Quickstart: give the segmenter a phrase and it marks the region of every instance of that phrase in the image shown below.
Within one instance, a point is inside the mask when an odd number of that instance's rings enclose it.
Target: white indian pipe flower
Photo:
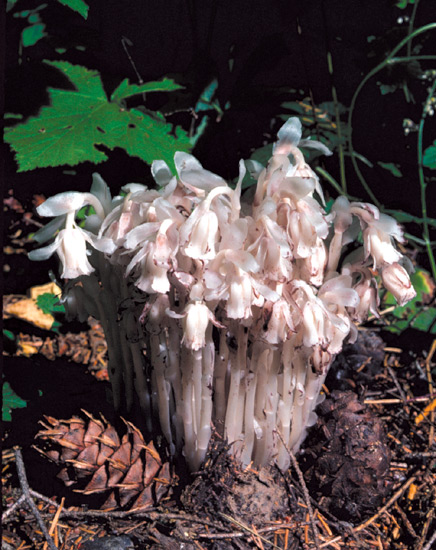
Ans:
[[[369,268],[364,266],[362,262],[354,264],[346,264],[342,269],[342,273],[350,275],[353,280],[353,287],[360,299],[359,304],[355,307],[348,308],[348,311],[353,321],[357,323],[361,323],[367,320],[369,313],[372,313],[375,317],[379,317],[378,308],[380,302],[378,292],[376,280]]]
[[[390,265],[384,266],[381,273],[383,284],[387,290],[393,294],[397,301],[399,306],[402,306],[411,300],[416,296],[416,292],[411,283],[409,275],[405,269],[399,263],[395,262]]]
[[[387,264],[397,263],[402,258],[402,254],[392,245],[393,237],[403,243],[402,234],[398,224],[392,217],[380,213],[380,220],[374,220],[363,232],[364,243],[367,256],[372,256],[375,268],[379,268]]]
[[[188,304],[181,315],[169,309],[166,310],[166,314],[170,317],[177,319],[182,319],[182,325],[183,333],[182,342],[187,348],[195,351],[203,348],[206,344],[206,331],[210,321],[219,328],[226,328],[223,324],[219,323],[210,309],[203,301],[195,301]]]
[[[63,278],[71,279],[92,273],[94,269],[87,259],[90,252],[87,248],[87,243],[97,250],[110,254],[115,251],[116,245],[111,239],[97,237],[92,233],[81,228],[75,223],[76,212],[86,204],[91,204],[99,217],[104,218],[104,209],[100,202],[92,193],[65,192],[56,195],[48,199],[37,208],[38,215],[59,217],[61,222],[66,224],[56,236],[54,242],[45,247],[29,252],[29,259],[39,261],[48,259],[55,251],[61,260],[63,269],[61,274]],[[53,224],[52,229],[57,225]]]

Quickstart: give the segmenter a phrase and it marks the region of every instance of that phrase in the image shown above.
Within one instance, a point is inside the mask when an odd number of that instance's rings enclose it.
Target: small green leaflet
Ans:
[[[206,111],[210,110],[213,106],[212,101],[214,95],[216,91],[218,86],[218,82],[216,78],[211,81],[203,91],[201,95],[199,100],[198,100],[194,109],[195,112]]]
[[[182,89],[184,87],[176,83],[171,79],[165,78],[160,81],[153,81],[145,83],[141,85],[130,84],[128,79],[123,80],[121,83],[111,95],[111,101],[117,102],[123,99],[144,93],[151,92],[166,92]]]
[[[423,165],[428,168],[431,169],[436,169],[436,140],[435,140],[432,145],[427,148],[424,152],[423,161]]]
[[[8,381],[3,381],[2,388],[2,422],[10,422],[12,419],[11,414],[13,409],[20,408],[24,408],[27,406],[27,402],[20,398],[12,389]]]
[[[103,146],[111,150],[117,147],[123,148],[130,156],[136,156],[149,163],[156,159],[164,160],[173,168],[173,158],[176,151],[189,151],[191,146],[186,132],[167,123],[162,115],[156,112],[151,116],[137,109],[129,109],[123,104],[122,99],[144,91],[173,90],[177,85],[169,79],[137,86],[131,85],[125,79],[112,94],[112,101],[108,101],[99,72],[60,61],[46,61],[47,64],[63,72],[75,87],[76,90],[48,89],[51,105],[43,107],[37,116],[13,127],[5,129],[5,140],[15,152],[20,172],[44,167],[68,165],[73,166],[86,161],[97,164],[108,159],[107,154],[97,146]]]
[[[15,340],[15,336],[14,335],[10,330],[4,329],[3,330],[3,336],[9,340],[13,341]]]
[[[408,5],[409,4],[414,4],[415,2],[415,0],[398,0],[396,4],[397,7],[401,9],[405,9]]]
[[[382,161],[378,161],[377,164],[383,168],[389,171],[393,176],[398,177],[402,177],[402,174],[398,164],[381,162]]]
[[[77,12],[85,19],[87,19],[89,7],[83,0],[58,0],[61,4],[68,7],[73,10]]]
[[[436,308],[430,305],[434,292],[435,286],[428,272],[422,269],[417,269],[411,276],[411,281],[416,291],[417,296],[407,304],[401,307],[396,307],[389,315],[389,325],[384,327],[388,331],[398,334],[410,327],[436,335]],[[383,307],[396,306],[396,299],[387,291],[383,299]]]
[[[45,24],[41,23],[37,23],[23,29],[21,37],[22,45],[25,47],[33,46],[48,33],[45,32]]]
[[[49,293],[45,293],[37,296],[36,301],[37,306],[46,314],[59,313],[57,312],[65,313],[65,309],[63,305],[59,302],[59,297],[53,294]]]

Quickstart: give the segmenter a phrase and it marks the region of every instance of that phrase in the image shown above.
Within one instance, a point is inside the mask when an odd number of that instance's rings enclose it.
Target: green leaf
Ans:
[[[87,217],[96,213],[94,208],[90,205],[86,205],[76,212],[76,220],[79,220],[79,222],[85,222]],[[79,223],[80,226],[83,227],[82,223]]]
[[[399,168],[399,164],[390,163],[386,163],[379,161],[376,163],[383,168],[389,171],[393,176],[398,177],[402,177],[402,174]]]
[[[200,124],[197,127],[194,134],[190,139],[190,142],[193,148],[196,144],[205,131],[208,125],[209,121],[209,117],[205,115],[204,115],[201,120]]]
[[[272,144],[268,144],[254,151],[250,157],[250,159],[259,162],[265,167],[272,156],[272,150],[273,146]]]
[[[379,82],[379,85],[380,91],[382,95],[386,95],[392,93],[394,93],[397,89],[397,85],[392,85],[380,84]]]
[[[23,115],[19,114],[7,113],[4,114],[4,119],[6,120],[10,119],[21,120],[23,119]]]
[[[8,12],[13,9],[18,0],[7,0],[6,11],[7,12]]]
[[[174,80],[167,78],[165,78],[160,81],[153,81],[142,84],[143,85],[130,84],[128,79],[123,80],[111,95],[111,101],[120,102],[121,100],[132,96],[150,92],[159,92],[172,91],[185,88],[184,87],[174,82]]]
[[[36,303],[39,308],[46,314],[50,314],[60,312],[65,314],[65,309],[63,305],[59,302],[59,297],[51,293],[44,293],[36,297]]]
[[[426,221],[431,227],[436,227],[436,219],[432,218],[428,218],[425,220],[422,217],[415,216],[411,214],[404,212],[400,210],[395,210],[385,209],[384,212],[389,214],[395,218],[398,222],[403,223],[413,223],[422,224]]]
[[[405,9],[409,4],[414,4],[415,2],[415,0],[398,0],[396,4],[397,7],[401,9]]]
[[[58,0],[61,4],[68,7],[73,10],[77,12],[85,19],[87,19],[89,7],[83,0]]]
[[[434,293],[435,285],[431,278],[429,273],[423,269],[417,269],[411,276],[411,281],[417,293],[416,297],[404,306],[395,308],[390,315],[390,324],[385,328],[389,331],[398,334],[402,332],[409,327],[428,332],[432,334],[436,334],[436,307],[430,306]],[[383,305],[387,307],[396,305],[396,301],[392,294],[387,291],[383,299]]]
[[[61,61],[46,61],[47,64],[61,70],[77,89],[73,90],[48,89],[51,105],[43,107],[37,116],[13,127],[5,129],[5,140],[15,152],[20,172],[44,167],[68,165],[73,166],[86,161],[92,162],[96,164],[107,160],[107,153],[100,148],[103,146],[111,150],[117,147],[123,148],[129,155],[138,157],[148,163],[158,159],[164,160],[173,167],[173,158],[176,151],[189,151],[191,147],[186,132],[167,123],[159,112],[153,117],[136,109],[127,109],[114,102],[108,101],[99,73],[81,66],[77,66]]]
[[[428,168],[432,169],[436,169],[436,140],[435,140],[432,145],[427,148],[424,152],[423,161],[423,165]]]
[[[6,329],[2,329],[3,331],[3,335],[8,339],[12,341],[16,340],[15,339],[15,337],[12,331]]]
[[[42,23],[38,23],[33,25],[32,25],[23,29],[21,37],[22,45],[25,47],[33,46],[48,33],[45,32],[45,25]]]
[[[300,114],[305,114],[308,110],[303,107],[302,102],[293,101],[289,101],[291,102],[285,102],[281,103],[281,107],[287,109],[294,111]],[[289,119],[289,115],[287,115],[288,117]]]
[[[5,423],[12,420],[11,414],[13,409],[20,408],[24,408],[27,406],[27,402],[20,398],[12,389],[10,385],[7,381],[4,381],[2,387],[2,419]]]
[[[200,97],[195,106],[194,110],[195,112],[206,111],[210,110],[212,106],[212,100],[218,86],[218,82],[216,78],[209,83],[203,91]]]

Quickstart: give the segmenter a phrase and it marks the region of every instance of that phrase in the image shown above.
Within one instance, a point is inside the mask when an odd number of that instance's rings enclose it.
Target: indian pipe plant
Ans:
[[[356,338],[356,324],[365,320],[369,312],[377,316],[378,296],[377,276],[402,305],[416,295],[409,278],[410,263],[393,245],[404,240],[399,224],[369,203],[351,202],[341,195],[326,214],[322,189],[317,176],[306,162],[300,148],[309,147],[331,154],[319,141],[302,139],[301,122],[291,117],[281,128],[267,167],[253,161],[240,162],[238,182],[234,188],[206,169],[191,155],[180,151],[175,154],[176,177],[163,160],[154,160],[151,169],[158,191],[133,182],[122,188],[124,195],[111,198],[107,184],[95,173],[90,193],[64,192],[51,197],[37,208],[39,215],[55,218],[34,236],[42,244],[55,236],[54,242],[29,254],[32,260],[44,260],[56,252],[62,262],[62,275],[67,281],[62,298],[69,315],[84,320],[90,315],[100,320],[107,338],[110,376],[116,408],[133,406],[136,394],[149,433],[155,432],[157,418],[172,454],[182,452],[191,470],[197,470],[205,457],[213,426],[230,444],[231,452],[244,464],[265,465],[274,461],[284,471],[290,463],[287,448],[297,451],[316,416],[314,410],[321,399],[320,391],[334,356],[340,352],[345,338]],[[87,216],[84,229],[76,221],[76,214],[87,204],[96,212]],[[247,169],[258,184],[242,195],[242,182]]]

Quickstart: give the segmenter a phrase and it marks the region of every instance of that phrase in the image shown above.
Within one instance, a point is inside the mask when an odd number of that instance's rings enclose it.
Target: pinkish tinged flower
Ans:
[[[382,268],[381,274],[383,283],[387,290],[393,294],[400,306],[404,305],[416,296],[416,292],[411,283],[408,273],[399,263],[395,262]]]

